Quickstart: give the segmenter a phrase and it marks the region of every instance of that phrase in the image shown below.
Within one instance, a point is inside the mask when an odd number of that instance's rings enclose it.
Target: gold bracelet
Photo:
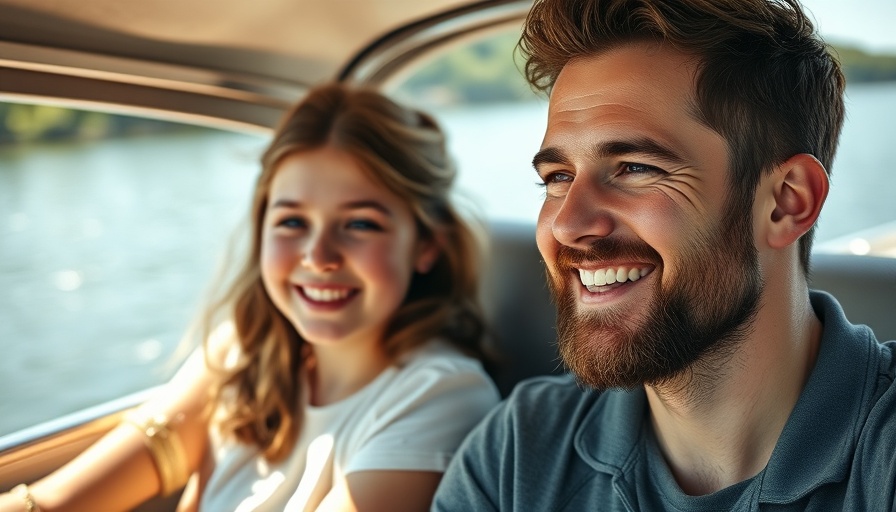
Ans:
[[[161,496],[167,496],[185,484],[189,477],[189,470],[187,465],[185,452],[177,432],[168,428],[168,420],[164,415],[153,416],[133,411],[125,415],[124,421],[138,429],[144,436],[144,442],[154,462],[159,478]]]
[[[34,499],[27,485],[23,483],[11,488],[10,493],[19,496],[25,502],[26,512],[41,512],[41,509]]]

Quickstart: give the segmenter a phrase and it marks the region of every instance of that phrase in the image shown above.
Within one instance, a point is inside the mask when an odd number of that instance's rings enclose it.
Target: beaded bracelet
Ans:
[[[125,415],[123,422],[133,426],[144,434],[144,442],[154,462],[159,478],[161,495],[166,496],[180,488],[189,479],[189,472],[183,447],[177,432],[168,428],[168,420],[164,415],[153,416],[133,411]]]
[[[10,493],[18,496],[23,499],[26,509],[25,507],[26,512],[41,512],[41,509],[34,499],[28,486],[23,483],[11,488]]]

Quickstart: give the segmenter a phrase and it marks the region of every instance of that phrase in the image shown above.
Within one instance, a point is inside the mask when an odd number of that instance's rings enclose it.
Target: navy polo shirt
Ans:
[[[525,381],[469,435],[443,478],[432,509],[437,510],[601,511],[708,510],[896,510],[896,363],[893,356],[895,342],[879,343],[868,327],[849,324],[836,300],[826,293],[812,291],[811,304],[824,326],[817,362],[785,426],[765,469],[754,477],[706,496],[688,496],[681,491],[662,457],[647,420],[647,403],[644,390],[595,392],[581,390],[570,377],[541,377]]]

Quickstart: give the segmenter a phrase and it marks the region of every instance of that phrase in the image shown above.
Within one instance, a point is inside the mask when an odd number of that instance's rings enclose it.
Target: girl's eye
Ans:
[[[346,225],[346,227],[351,230],[370,231],[382,231],[383,229],[380,224],[371,220],[367,219],[356,219],[349,221]]]
[[[306,223],[303,219],[296,217],[287,217],[280,220],[276,223],[276,227],[282,227],[290,229],[299,229],[305,227]]]

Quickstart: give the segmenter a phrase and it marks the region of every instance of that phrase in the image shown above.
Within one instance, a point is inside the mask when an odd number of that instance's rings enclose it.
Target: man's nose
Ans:
[[[589,247],[595,240],[609,236],[615,230],[615,222],[611,211],[606,207],[608,203],[606,193],[600,185],[583,179],[579,179],[573,182],[562,201],[561,205],[552,222],[552,231],[556,240],[562,244],[570,247],[585,248]]]
[[[343,259],[336,240],[334,240],[334,236],[325,232],[319,232],[307,237],[302,246],[301,262],[303,266],[309,269],[320,272],[326,272],[336,270],[341,266]]]

